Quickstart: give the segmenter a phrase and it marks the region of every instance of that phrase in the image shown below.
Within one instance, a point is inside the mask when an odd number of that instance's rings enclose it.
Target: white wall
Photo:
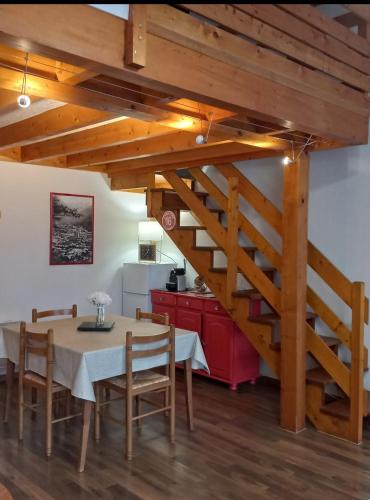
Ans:
[[[113,313],[121,313],[122,302],[121,298],[122,284],[120,267],[124,261],[137,262],[138,257],[137,222],[146,218],[145,195],[111,191],[107,177],[103,174],[11,163],[0,162],[0,322],[23,319],[30,322],[32,307],[43,308],[65,307],[77,302],[80,313],[92,313],[94,308],[87,302],[86,297],[95,290],[103,290],[110,294],[113,300],[109,310]],[[95,226],[94,263],[90,265],[49,266],[49,214],[50,192],[61,192],[77,194],[95,195]],[[183,257],[165,235],[162,249],[181,265]],[[164,262],[169,260],[163,257]]]

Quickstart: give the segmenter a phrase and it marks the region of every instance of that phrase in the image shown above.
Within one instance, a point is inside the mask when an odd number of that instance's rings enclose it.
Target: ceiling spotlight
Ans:
[[[23,108],[27,108],[30,106],[31,102],[30,97],[25,94],[21,94],[23,95],[18,96],[17,100],[19,107]]]
[[[27,94],[26,96],[27,80],[28,59],[28,54],[26,54],[25,61],[25,68],[24,70],[22,83],[21,90],[21,94],[17,99],[17,100],[19,107],[23,108],[27,108],[30,106],[31,102],[30,98]]]
[[[285,165],[285,166],[290,164],[294,162],[293,161],[290,157],[286,156],[285,156],[282,161],[283,165]]]
[[[205,139],[204,135],[200,134],[198,135],[197,135],[195,140],[197,145],[205,144],[206,142],[206,137]]]

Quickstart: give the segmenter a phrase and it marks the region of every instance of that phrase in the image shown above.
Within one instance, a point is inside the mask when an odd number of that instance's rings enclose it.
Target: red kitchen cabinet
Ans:
[[[153,312],[162,313],[167,312],[170,316],[170,322],[177,327],[197,332],[200,337],[210,371],[209,376],[204,370],[194,370],[199,374],[228,383],[231,390],[236,390],[239,383],[247,381],[254,383],[259,374],[259,357],[257,352],[218,301],[213,298],[209,298],[190,292],[169,292],[157,290],[152,290],[152,300]],[[260,301],[253,301],[251,309],[255,315],[260,313]]]
[[[195,311],[187,309],[181,308],[177,308],[176,311],[176,324],[175,322],[176,327],[197,332],[202,338],[202,313],[199,311]]]

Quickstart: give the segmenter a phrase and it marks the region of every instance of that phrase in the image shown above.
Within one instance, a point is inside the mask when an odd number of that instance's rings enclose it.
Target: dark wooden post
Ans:
[[[281,328],[281,427],[296,433],[305,427],[305,367],[306,347],[305,343],[306,321],[307,255],[308,184],[309,172],[309,161],[306,154],[302,153],[297,160],[284,166],[283,237],[282,301]]]

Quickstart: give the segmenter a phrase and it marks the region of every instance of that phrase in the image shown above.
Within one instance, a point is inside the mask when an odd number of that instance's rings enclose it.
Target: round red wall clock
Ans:
[[[168,210],[163,213],[162,218],[162,227],[167,231],[173,230],[176,225],[176,214],[172,211]]]

